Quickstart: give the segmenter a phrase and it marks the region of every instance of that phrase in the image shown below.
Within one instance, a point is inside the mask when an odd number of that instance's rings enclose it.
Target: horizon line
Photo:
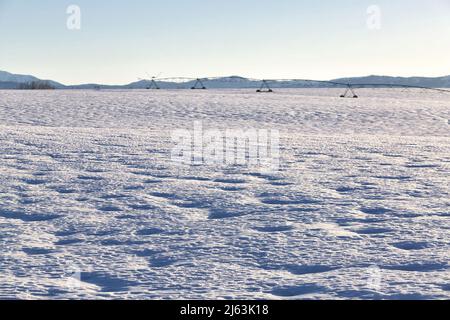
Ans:
[[[31,76],[43,81],[49,81],[56,82],[64,86],[98,85],[107,86],[124,86],[141,81],[162,80],[179,79],[183,79],[187,81],[180,81],[180,83],[194,81],[197,79],[216,79],[237,77],[252,81],[261,81],[265,80],[270,81],[293,81],[297,80],[299,81],[303,80],[320,81],[330,81],[342,79],[373,77],[406,78],[404,79],[419,78],[427,78],[432,79],[450,77],[450,74],[446,75],[436,76],[414,75],[403,76],[393,75],[374,74],[354,76],[344,76],[328,79],[316,79],[292,78],[277,78],[271,77],[261,78],[244,76],[236,74],[232,74],[227,76],[205,76],[197,77],[182,76],[160,77],[136,77],[136,81],[127,82],[120,84],[117,83],[113,84],[107,84],[95,82],[88,82],[67,84],[51,78],[42,78],[33,74],[16,73],[3,70],[0,70],[1,71],[17,76]]]

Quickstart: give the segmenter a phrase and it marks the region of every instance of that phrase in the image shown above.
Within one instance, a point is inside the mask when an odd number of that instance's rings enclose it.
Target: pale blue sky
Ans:
[[[31,74],[69,84],[92,82],[111,84],[133,82],[147,73],[165,76],[213,76],[238,75],[262,78],[298,78],[329,79],[337,77],[376,74],[408,76],[413,75],[436,76],[450,74],[450,0],[339,0],[108,0],[42,0],[38,1],[20,0],[0,0],[0,70]],[[69,31],[66,26],[66,9],[71,3],[81,7],[81,31]],[[367,7],[378,4],[382,11],[381,30],[375,31],[367,27]]]

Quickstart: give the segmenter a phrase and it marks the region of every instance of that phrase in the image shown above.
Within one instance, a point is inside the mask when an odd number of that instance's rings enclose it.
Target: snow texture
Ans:
[[[156,91],[0,91],[0,298],[41,299],[213,299],[326,299],[450,299],[450,97],[444,94],[414,90],[373,89],[358,90],[361,99],[339,99],[340,89],[295,89],[260,95],[249,90]],[[194,121],[202,121],[206,128],[248,128],[280,130],[281,162],[280,171],[268,173],[246,166],[204,166],[182,167],[171,161],[171,131],[182,128],[192,130]]]

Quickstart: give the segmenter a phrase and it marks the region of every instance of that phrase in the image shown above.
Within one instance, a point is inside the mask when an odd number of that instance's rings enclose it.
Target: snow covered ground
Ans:
[[[340,90],[320,89],[281,90],[272,94],[257,94],[249,90],[167,91],[0,91],[0,298],[42,299],[47,298],[131,299],[230,298],[305,299],[311,298],[418,299],[450,298],[450,95],[414,90],[371,89],[359,90],[360,99],[339,99]],[[223,130],[237,128],[276,129],[280,131],[281,160],[279,172],[265,173],[250,166],[203,166],[181,167],[171,160],[171,131],[182,128],[192,130],[194,121],[201,121],[205,127]]]

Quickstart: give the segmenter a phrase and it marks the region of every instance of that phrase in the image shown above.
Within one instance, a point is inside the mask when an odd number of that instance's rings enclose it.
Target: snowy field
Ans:
[[[320,89],[279,90],[272,94],[257,94],[250,90],[164,91],[0,91],[0,298],[45,299],[87,298],[92,299],[200,299],[218,298],[295,299],[325,298],[348,299],[450,299],[450,95],[417,90],[359,89],[360,99],[339,99],[340,90]],[[182,128],[192,130],[194,121],[201,121],[205,127],[223,129],[232,128],[278,129],[280,133],[280,171],[265,174],[250,166],[203,166],[181,167],[171,160],[171,131]]]

